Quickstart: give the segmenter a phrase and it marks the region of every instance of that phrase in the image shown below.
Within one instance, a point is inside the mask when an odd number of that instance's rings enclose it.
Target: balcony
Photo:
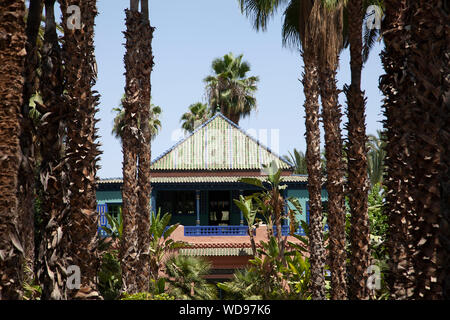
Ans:
[[[184,226],[184,236],[247,236],[248,234],[247,232],[248,228],[247,226],[236,225],[238,226]]]
[[[248,234],[248,226],[237,226],[184,226],[184,236],[194,237],[197,236],[247,236]],[[288,225],[282,225],[282,236],[288,236],[290,230]],[[306,236],[303,228],[299,227],[295,233],[296,235]],[[276,228],[274,225],[274,235],[276,235]]]

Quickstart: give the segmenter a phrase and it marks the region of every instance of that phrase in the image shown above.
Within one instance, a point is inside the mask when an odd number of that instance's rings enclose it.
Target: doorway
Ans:
[[[230,191],[209,191],[209,225],[216,226],[225,226],[229,225],[230,221],[231,205],[231,195]]]

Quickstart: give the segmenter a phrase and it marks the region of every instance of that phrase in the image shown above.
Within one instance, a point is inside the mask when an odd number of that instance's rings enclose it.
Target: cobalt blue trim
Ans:
[[[281,226],[282,230],[282,236],[288,236],[290,231],[290,226],[288,225],[283,225]],[[305,236],[306,234],[302,227],[300,225],[299,228],[293,233],[297,235]],[[275,237],[277,234],[276,226],[273,226],[274,234]]]
[[[310,220],[310,210],[309,201],[306,201],[306,221],[309,226]]]
[[[107,233],[101,228],[104,227],[110,227],[107,220],[106,213],[108,213],[108,208],[107,204],[98,204],[97,207],[97,211],[99,214],[98,232],[99,236],[103,238],[107,236]]]
[[[248,226],[184,226],[184,236],[248,236]]]

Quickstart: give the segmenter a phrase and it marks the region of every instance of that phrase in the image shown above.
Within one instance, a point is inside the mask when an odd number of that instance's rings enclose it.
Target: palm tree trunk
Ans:
[[[34,201],[35,191],[34,174],[35,160],[33,142],[33,123],[29,116],[29,103],[31,96],[36,90],[36,84],[38,64],[38,59],[36,42],[40,24],[43,4],[41,0],[31,0],[28,13],[26,31],[27,39],[26,48],[27,52],[24,75],[23,102],[21,120],[21,133],[20,142],[22,154],[19,175],[18,197],[20,205],[19,208],[19,214],[21,221],[21,238],[24,247],[26,262],[30,271],[34,271],[34,265],[35,248],[34,237]]]
[[[41,54],[42,59],[40,83],[40,88],[43,104],[40,108],[42,114],[46,114],[45,121],[41,121],[38,131],[38,140],[40,145],[41,163],[40,170],[42,197],[41,214],[43,222],[42,238],[40,243],[38,259],[38,276],[42,289],[42,299],[46,300],[50,299],[55,300],[67,299],[66,281],[57,281],[65,278],[65,269],[68,265],[67,238],[67,228],[69,212],[69,207],[67,202],[68,192],[68,184],[63,153],[63,140],[66,133],[64,119],[70,115],[67,111],[63,100],[64,80],[61,49],[59,44],[54,13],[55,0],[45,0],[45,17],[46,15],[44,42]]]
[[[153,30],[148,19],[148,3],[147,6],[147,12],[141,15],[143,22],[139,25],[140,29],[139,33],[140,37],[138,44],[140,56],[139,67],[141,85],[140,106],[139,114],[141,138],[138,156],[139,158],[138,180],[139,194],[137,215],[138,219],[138,267],[137,284],[139,292],[144,292],[149,290],[150,274],[150,199],[151,192],[150,177],[151,151],[151,135],[149,126],[151,102],[151,86],[150,77],[153,66],[153,59],[151,43],[153,36]]]
[[[439,143],[443,150],[447,150],[447,152],[443,152],[441,160],[442,161],[440,189],[441,195],[441,211],[442,209],[441,233],[443,256],[440,264],[444,266],[443,273],[443,277],[441,280],[443,284],[443,299],[450,300],[450,236],[449,232],[450,220],[450,151],[450,137],[450,77],[446,76],[443,80],[443,86],[442,91],[443,97],[441,111],[441,115],[444,120],[440,133],[440,139]],[[448,53],[443,59],[443,75],[446,75],[450,74],[450,56]],[[450,43],[449,37],[450,37],[449,23],[445,24],[445,35],[447,38],[447,53],[449,50],[448,46]],[[448,7],[447,10],[447,21],[449,20],[448,15]]]
[[[326,188],[328,192],[328,222],[330,233],[329,258],[329,262],[331,274],[331,298],[334,300],[342,300],[347,298],[346,273],[346,244],[345,221],[344,188],[344,165],[342,155],[342,144],[340,124],[341,116],[340,107],[338,103],[338,93],[336,85],[336,70],[327,66],[319,69],[319,79],[322,104],[322,116],[324,125],[325,137],[325,149],[327,176],[327,181]]]
[[[17,196],[18,178],[20,159],[20,143],[19,139],[20,131],[19,117],[23,101],[23,92],[24,80],[23,76],[26,53],[26,41],[24,17],[25,13],[24,1],[5,0],[0,3],[0,62],[0,166],[1,170],[0,183],[0,268],[1,272],[0,281],[0,300],[7,299],[21,299],[23,292],[22,288],[24,251],[20,235],[20,219],[18,209],[19,204]]]
[[[303,84],[305,99],[304,107],[305,111],[306,142],[307,146],[306,151],[306,161],[308,177],[309,211],[309,226],[310,230],[309,241],[309,245],[311,272],[311,287],[312,299],[317,300],[321,300],[325,299],[325,281],[324,277],[325,257],[325,253],[323,241],[323,228],[322,221],[323,219],[321,197],[322,181],[320,154],[319,102],[319,91],[317,65],[313,53],[304,45],[303,59],[304,63]]]
[[[138,12],[139,8],[139,4],[140,0],[130,0],[130,11],[134,12]]]
[[[364,94],[361,90],[362,56],[362,23],[363,19],[362,0],[351,0],[348,4],[348,15],[353,18],[349,20],[349,34],[351,61],[351,86],[345,88],[348,104],[347,114],[348,118],[348,147],[347,151],[348,161],[348,188],[351,219],[350,238],[351,244],[349,291],[349,298],[362,300],[369,298],[366,281],[368,277],[367,271],[370,264],[370,248],[368,206],[368,191],[369,183],[367,173],[367,153],[366,146],[367,140],[365,122],[365,103]]]
[[[148,0],[141,0],[141,10],[143,17],[144,21],[148,21],[149,19],[149,7]]]
[[[99,96],[92,88],[95,84],[96,74],[96,64],[94,54],[94,22],[97,14],[96,0],[60,0],[63,17],[64,36],[63,57],[65,64],[66,93],[65,97],[66,103],[71,112],[67,127],[67,163],[69,167],[70,191],[69,199],[70,203],[70,219],[68,229],[71,263],[79,267],[81,275],[81,288],[69,291],[69,297],[77,299],[98,298],[97,279],[97,272],[99,265],[99,260],[97,250],[97,234],[98,216],[96,210],[96,172],[99,153],[95,125],[97,121],[95,117]],[[67,23],[72,14],[67,12],[67,6],[75,5],[79,7],[81,14],[80,21],[81,29],[77,29],[77,25]]]
[[[126,83],[125,88],[125,98],[123,104],[125,113],[124,118],[124,127],[122,140],[123,152],[123,178],[124,182],[122,191],[123,207],[122,213],[123,217],[123,235],[121,240],[120,255],[122,274],[122,291],[132,294],[138,292],[137,279],[137,275],[141,270],[137,269],[139,253],[138,240],[138,224],[137,217],[138,199],[137,195],[138,189],[137,172],[138,148],[140,140],[138,134],[138,114],[142,96],[140,92],[141,88],[139,81],[140,77],[139,70],[140,55],[138,53],[141,38],[139,26],[141,22],[141,14],[136,10],[126,10],[126,31],[124,32],[126,40],[126,53],[124,58]]]
[[[412,297],[415,285],[415,276],[412,261],[411,242],[412,244],[411,233],[415,223],[414,189],[415,181],[415,174],[412,162],[414,149],[410,147],[415,144],[414,130],[405,130],[413,124],[411,104],[412,106],[414,97],[408,92],[414,85],[406,74],[404,63],[408,57],[408,49],[410,42],[409,35],[405,28],[409,23],[406,16],[408,0],[397,1],[391,0],[385,0],[386,12],[384,38],[385,48],[381,56],[386,74],[380,78],[380,89],[384,94],[384,113],[386,118],[384,125],[386,132],[386,177],[384,184],[387,190],[386,195],[386,209],[389,215],[389,228],[387,244],[391,262],[388,280],[391,291],[392,299],[407,299]]]
[[[414,104],[408,106],[412,111],[412,124],[405,126],[405,130],[416,130],[416,139],[414,156],[415,196],[414,195],[417,217],[413,235],[413,262],[416,273],[416,281],[414,299],[443,299],[444,290],[450,290],[444,281],[448,277],[449,247],[450,231],[448,211],[445,218],[441,205],[441,184],[443,176],[443,154],[449,152],[441,142],[447,140],[447,147],[449,138],[447,125],[450,114],[442,112],[448,107],[448,90],[449,72],[448,58],[450,54],[449,45],[449,14],[444,11],[444,0],[410,1],[411,31],[411,39],[410,54],[407,61],[408,73],[413,80],[415,85],[409,88],[412,96],[416,97]],[[446,140],[443,134],[443,130],[447,130]]]

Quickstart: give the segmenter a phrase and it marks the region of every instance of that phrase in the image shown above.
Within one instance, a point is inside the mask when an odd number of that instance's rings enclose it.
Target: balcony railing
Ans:
[[[184,226],[184,236],[248,236],[248,226]],[[282,225],[282,235],[285,236],[289,235],[290,230],[288,225]],[[305,233],[302,227],[300,227],[296,230],[295,234],[305,236]],[[276,235],[276,228],[274,225],[274,235]]]
[[[248,226],[237,226],[184,226],[184,236],[245,236],[249,234],[247,232]]]

